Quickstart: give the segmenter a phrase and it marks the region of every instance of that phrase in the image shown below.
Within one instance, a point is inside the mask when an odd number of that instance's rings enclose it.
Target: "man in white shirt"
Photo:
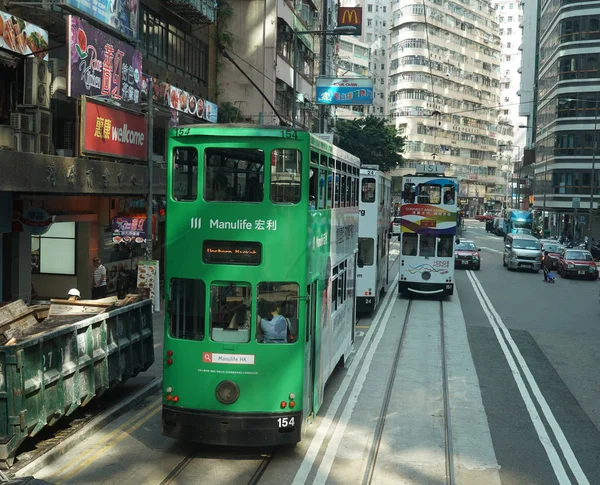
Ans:
[[[98,299],[105,298],[107,294],[106,272],[106,268],[101,264],[100,258],[96,257],[93,260],[94,269],[93,278],[92,299]]]

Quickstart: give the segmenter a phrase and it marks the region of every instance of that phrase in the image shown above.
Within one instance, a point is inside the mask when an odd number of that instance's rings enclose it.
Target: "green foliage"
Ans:
[[[243,115],[242,111],[231,102],[224,102],[219,104],[218,111],[218,123],[235,123],[243,121]]]
[[[393,126],[386,125],[384,118],[379,118],[371,115],[365,118],[359,119],[337,121],[336,130],[339,137],[338,145],[345,150],[360,158],[362,164],[378,165],[380,169],[385,172],[395,169],[402,164],[402,153],[404,149],[404,139]]]
[[[216,15],[216,38],[218,54],[217,55],[216,65],[217,79],[222,67],[223,59],[221,55],[222,50],[227,47],[231,48],[235,40],[235,35],[227,27],[227,22],[234,14],[234,9],[226,0],[218,0]],[[217,84],[216,89],[216,99],[218,100],[221,90],[220,84]]]

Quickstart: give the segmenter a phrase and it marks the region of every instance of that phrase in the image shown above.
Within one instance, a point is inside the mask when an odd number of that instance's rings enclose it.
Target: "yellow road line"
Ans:
[[[136,429],[162,409],[162,396],[147,406],[142,409],[124,423],[119,426],[94,445],[95,446],[101,446],[101,450],[108,449],[123,438]],[[65,465],[56,471],[49,479],[52,483],[57,478],[64,474],[71,468],[77,464],[77,459],[75,459]],[[57,481],[55,485],[61,484],[65,480]],[[84,467],[79,466],[75,471],[76,472]],[[70,478],[73,474],[69,473],[66,479]],[[112,440],[116,440],[108,445],[106,443]],[[92,462],[88,459],[85,466]],[[125,433],[119,438],[116,436],[122,433]],[[95,452],[90,458],[95,457]],[[150,410],[150,414],[146,415]]]
[[[368,329],[371,327],[369,326],[362,326],[356,325],[355,328],[364,329]]]

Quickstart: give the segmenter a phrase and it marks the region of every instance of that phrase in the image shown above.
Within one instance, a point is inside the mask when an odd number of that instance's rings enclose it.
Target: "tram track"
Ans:
[[[405,342],[414,300],[410,300],[405,314],[403,327],[398,342],[386,384],[382,405],[378,418],[362,482],[363,485],[376,485],[373,480],[377,465],[377,461],[388,414],[389,407],[400,361]],[[451,425],[446,354],[446,344],[444,324],[444,311],[443,302],[439,301],[440,325],[440,352],[442,376],[442,399],[444,419],[445,478],[446,485],[455,485],[454,474],[454,466],[452,440],[452,429]]]
[[[191,450],[158,485],[170,485],[176,483],[190,483],[185,475],[194,473],[197,468],[210,469],[220,469],[231,470],[235,472],[235,479],[236,483],[240,483],[240,477],[247,476],[246,485],[257,485],[270,464],[275,454],[275,450],[266,450],[262,452],[247,452],[243,451],[235,452],[220,452],[211,450],[207,450],[203,447],[196,447]],[[250,461],[257,462],[255,466],[246,466],[247,470],[232,469],[232,465],[240,463],[245,464]],[[202,466],[202,462],[206,463],[206,467]]]

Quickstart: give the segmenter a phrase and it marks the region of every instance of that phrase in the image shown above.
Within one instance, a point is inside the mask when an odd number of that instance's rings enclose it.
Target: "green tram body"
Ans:
[[[354,339],[356,270],[358,231],[359,159],[300,129],[231,125],[198,125],[171,130],[169,144],[165,269],[166,316],[165,321],[162,431],[165,436],[208,444],[239,446],[266,446],[296,443],[301,439],[303,427],[319,409],[323,401],[325,384],[338,363],[350,355]],[[265,343],[258,319],[268,311],[269,300],[278,303],[288,325],[286,343]]]

